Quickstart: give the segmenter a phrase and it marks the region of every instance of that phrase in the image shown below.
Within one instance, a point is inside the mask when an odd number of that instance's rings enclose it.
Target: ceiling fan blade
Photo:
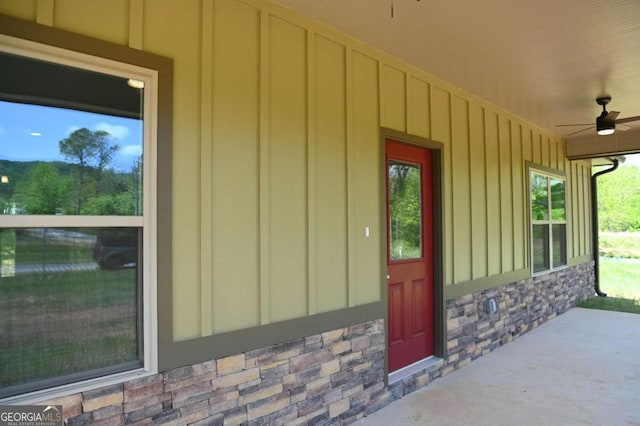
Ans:
[[[595,127],[596,126],[591,126],[591,127],[574,132],[571,133],[567,135],[567,137],[578,134],[579,133],[594,129]]]
[[[564,124],[556,125],[556,127],[565,127],[582,126],[593,126],[593,123],[585,123],[581,124]]]
[[[636,121],[640,121],[640,116],[632,116],[634,117],[629,117],[615,120],[616,124],[620,123],[624,123]]]
[[[616,118],[621,113],[617,111],[611,111],[605,116],[604,121],[607,122],[615,122]]]

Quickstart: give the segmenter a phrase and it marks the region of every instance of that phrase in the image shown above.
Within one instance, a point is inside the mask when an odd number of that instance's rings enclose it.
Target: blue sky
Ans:
[[[128,171],[142,152],[142,121],[138,120],[85,112],[67,109],[0,101],[0,159],[15,161],[27,161],[40,160],[44,161],[65,160],[59,151],[59,141],[67,137],[74,131],[84,127],[93,131],[100,130],[107,131],[112,137],[112,143],[120,145],[120,149],[113,161],[112,166],[118,171]]]

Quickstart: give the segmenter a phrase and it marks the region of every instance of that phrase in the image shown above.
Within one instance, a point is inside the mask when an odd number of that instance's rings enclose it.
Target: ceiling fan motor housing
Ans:
[[[596,117],[596,123],[597,133],[600,135],[609,135],[615,133],[615,120],[618,114],[619,113],[614,112],[610,113],[606,110],[606,106],[611,100],[611,96],[607,95],[602,95],[596,98],[597,104],[602,106],[603,110],[600,116]]]
[[[615,120],[608,120],[607,118],[609,114],[604,110],[601,115],[596,118],[596,126],[598,134],[602,135],[606,135],[614,133],[615,129]]]

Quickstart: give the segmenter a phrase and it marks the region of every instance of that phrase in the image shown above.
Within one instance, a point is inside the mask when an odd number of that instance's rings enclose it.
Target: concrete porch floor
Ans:
[[[397,401],[356,423],[360,425],[627,425],[640,425],[640,315],[576,308],[532,330],[516,340],[456,371]]]

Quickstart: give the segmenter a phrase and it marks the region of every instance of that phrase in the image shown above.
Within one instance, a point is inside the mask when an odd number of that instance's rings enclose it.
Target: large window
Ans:
[[[155,136],[157,75],[155,71],[11,38],[0,35],[0,398],[130,371],[147,371],[155,369],[155,273]]]
[[[567,265],[567,248],[565,194],[565,178],[535,170],[531,170],[529,178],[530,184],[531,219],[531,261],[533,274],[538,273]]]

